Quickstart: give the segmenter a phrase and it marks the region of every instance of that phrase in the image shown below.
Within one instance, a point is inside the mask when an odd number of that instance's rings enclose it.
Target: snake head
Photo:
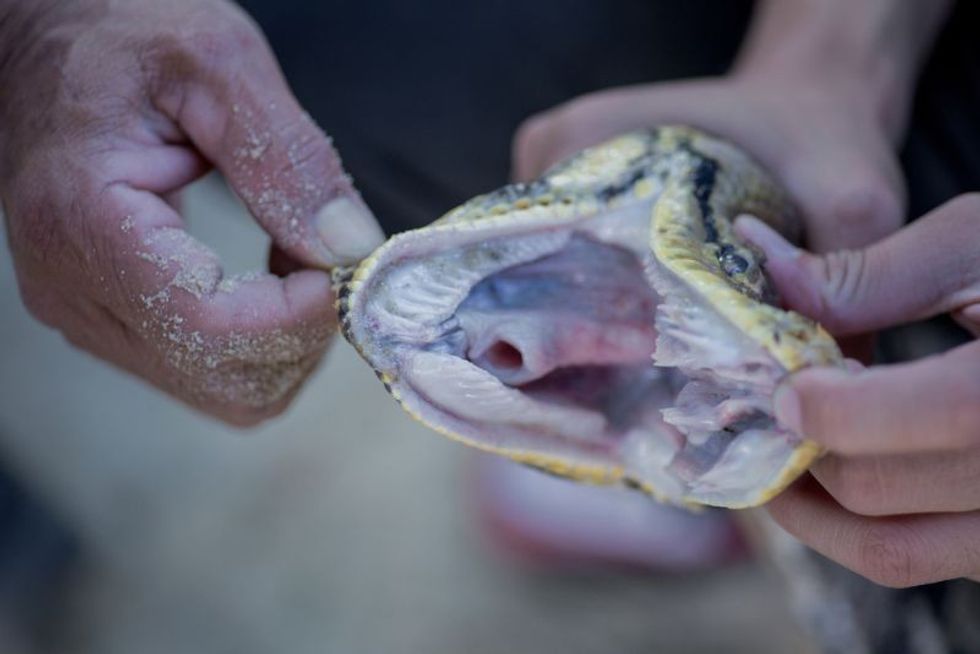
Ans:
[[[336,274],[342,331],[406,411],[439,432],[473,446],[579,481],[628,485],[671,503],[746,507],[766,501],[803,471],[819,450],[774,420],[771,397],[779,378],[801,366],[840,359],[835,343],[814,323],[777,307],[757,252],[735,237],[730,222],[738,213],[751,212],[788,234],[793,230],[792,209],[764,171],[733,146],[686,127],[666,127],[623,136],[574,156],[531,184],[512,185],[472,200],[427,227],[395,236],[357,267]]]

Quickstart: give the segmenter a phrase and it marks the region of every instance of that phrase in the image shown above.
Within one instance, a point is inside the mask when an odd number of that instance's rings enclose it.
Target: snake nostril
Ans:
[[[509,342],[501,340],[496,342],[486,351],[485,356],[488,363],[499,369],[503,369],[516,370],[524,366],[523,356],[519,349]]]

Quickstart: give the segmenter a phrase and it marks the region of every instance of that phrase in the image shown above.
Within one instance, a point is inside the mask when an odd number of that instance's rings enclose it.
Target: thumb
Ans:
[[[759,220],[744,215],[736,220],[736,230],[741,237],[757,245],[766,255],[766,270],[788,306],[820,322],[837,336],[859,334],[960,309],[980,300],[980,194],[967,194],[950,201],[899,232],[865,249],[841,251],[817,256],[796,248]]]
[[[184,68],[189,73],[166,83],[157,91],[156,103],[170,116],[204,156],[219,169],[259,223],[271,235],[276,246],[297,261],[309,266],[326,267],[362,259],[385,239],[372,214],[355,189],[328,137],[320,130],[292,96],[268,46],[257,29],[249,22],[230,36],[228,47],[208,43],[199,62],[192,53]]]

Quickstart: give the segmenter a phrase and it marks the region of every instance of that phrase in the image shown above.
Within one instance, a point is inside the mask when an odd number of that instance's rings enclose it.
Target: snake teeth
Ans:
[[[773,417],[772,394],[781,377],[803,366],[840,363],[841,355],[832,339],[813,322],[779,308],[756,251],[737,239],[730,222],[739,213],[754,214],[791,238],[798,236],[798,220],[782,192],[750,158],[730,144],[690,128],[669,126],[624,135],[578,154],[529,184],[512,185],[469,201],[427,227],[394,236],[357,267],[334,273],[342,331],[408,413],[448,437],[574,479],[596,483],[620,483],[671,503],[747,507],[767,501],[800,474],[820,452],[817,447],[781,425]]]

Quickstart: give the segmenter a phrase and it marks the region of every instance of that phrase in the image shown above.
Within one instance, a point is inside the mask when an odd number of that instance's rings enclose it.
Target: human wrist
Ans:
[[[37,38],[54,19],[54,15],[59,6],[58,2],[50,0],[0,0],[0,109],[7,104],[6,94],[15,90],[17,86],[11,82],[14,72],[30,51]]]
[[[756,84],[776,84],[783,89],[800,88],[838,96],[847,105],[866,105],[893,141],[901,140],[919,70],[950,7],[949,0],[929,2],[907,2],[903,0],[863,0],[859,4],[846,0],[760,0],[751,27],[731,73],[734,78]]]

